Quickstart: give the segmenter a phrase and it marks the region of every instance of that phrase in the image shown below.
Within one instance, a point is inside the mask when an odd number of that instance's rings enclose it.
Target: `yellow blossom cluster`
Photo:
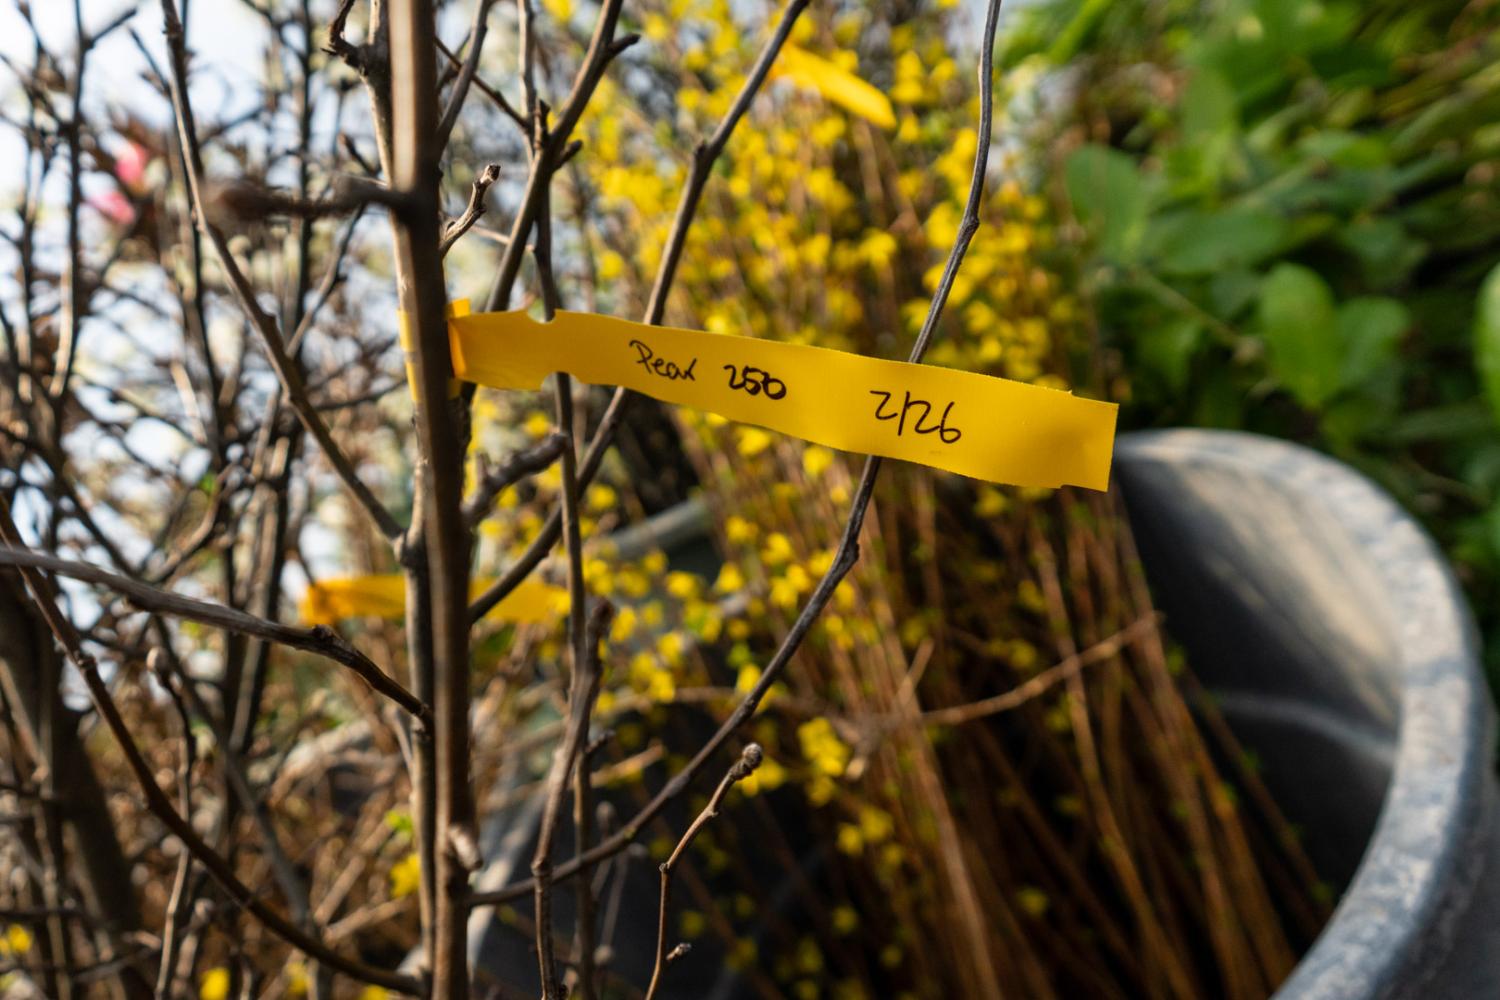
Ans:
[[[972,73],[931,8],[901,24],[875,4],[805,13],[790,38],[799,50],[876,86],[890,101],[895,127],[853,113],[794,75],[771,76],[711,172],[668,301],[667,322],[716,332],[812,344],[891,358],[905,357],[923,324],[947,252],[958,233],[979,136]],[[683,408],[675,417],[711,508],[724,563],[709,577],[690,572],[655,551],[623,558],[607,537],[615,527],[640,520],[642,509],[624,464],[612,453],[581,505],[585,587],[617,605],[597,714],[627,753],[638,753],[671,715],[705,703],[720,712],[761,685],[770,653],[835,560],[837,527],[852,495],[858,460]],[[643,40],[630,56],[643,71],[609,75],[578,125],[585,150],[557,191],[559,217],[587,219],[576,245],[596,283],[590,294],[600,311],[640,318],[698,145],[719,126],[770,31],[766,10],[720,0],[645,0],[630,13]],[[767,758],[736,790],[752,797],[794,788],[812,804],[842,862],[864,866],[889,888],[911,873],[909,850],[929,829],[901,811],[892,775],[861,781],[867,752],[833,711],[866,695],[857,662],[871,649],[901,662],[932,642],[942,623],[919,608],[892,609],[858,571],[838,586],[795,663],[795,681],[773,684],[750,725]],[[1077,338],[1079,309],[1048,262],[1057,237],[1044,197],[1004,152],[994,157],[982,222],[949,298],[928,362],[1055,386]],[[556,466],[501,494],[480,529],[475,571],[497,573],[527,550],[559,497],[562,473]],[[829,939],[806,938],[766,956],[753,938],[727,940],[730,966],[767,968],[788,996],[867,996],[861,982],[839,980],[823,954]],[[543,396],[480,392],[474,409],[476,449],[499,455],[542,439],[554,426]],[[985,486],[965,494],[975,517],[997,523],[1035,495]],[[982,640],[984,655],[1027,673],[1044,661],[1027,641],[1009,636]],[[976,554],[973,579],[984,587],[1006,587],[1014,573]],[[685,940],[716,929],[705,913],[689,909],[676,917]],[[829,914],[834,937],[856,933],[862,911],[842,905]],[[562,658],[561,631],[554,625],[533,647],[543,661]],[[1044,613],[1043,595],[1029,582],[1013,599],[1027,613]],[[880,954],[880,965],[892,971],[908,961],[904,944],[893,940]],[[572,0],[544,0],[545,11],[562,22],[574,16]],[[701,855],[709,872],[725,862],[726,851],[708,840]],[[661,837],[650,849],[663,858],[673,842]],[[1032,913],[1041,905],[1030,895],[1017,904]]]
[[[909,23],[892,27],[887,46],[866,45],[876,12],[855,8],[831,17],[804,16],[793,31],[794,44],[830,64],[883,86],[899,119],[893,134],[809,90],[772,77],[732,136],[689,235],[671,308],[682,322],[712,330],[901,357],[926,315],[928,300],[959,226],[978,141],[973,93],[946,39]],[[649,280],[670,227],[693,138],[711,133],[731,103],[763,40],[722,0],[708,4],[647,3],[646,36],[661,72],[675,79],[674,114],[667,127],[652,127],[644,98],[616,86],[586,114],[580,129],[599,155],[581,159],[589,208],[602,217],[590,236],[601,278]],[[986,216],[950,295],[945,336],[938,340],[930,361],[1030,381],[1045,380],[1061,333],[1070,333],[1078,310],[1044,260],[1055,239],[1044,197],[1026,191],[1007,158],[985,207]],[[771,443],[759,428],[739,428],[737,447],[752,456]],[[704,53],[714,72],[694,66],[694,53]],[[603,289],[623,304],[634,297]]]

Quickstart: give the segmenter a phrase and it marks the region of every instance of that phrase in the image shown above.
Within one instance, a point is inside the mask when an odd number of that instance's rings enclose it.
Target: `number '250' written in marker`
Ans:
[[[632,339],[629,343],[636,351],[638,355],[637,363],[656,375],[669,380],[686,380],[695,381],[694,369],[698,358],[694,357],[685,368],[680,368],[676,363],[655,355],[651,347],[639,340]]]
[[[786,384],[763,369],[751,366],[745,366],[741,369],[730,363],[722,366],[729,374],[729,388],[733,390],[741,390],[752,396],[758,395],[763,391],[766,397],[773,400],[779,400],[787,394]]]
[[[945,444],[956,443],[962,437],[962,430],[947,425],[954,403],[947,403],[937,424],[924,426],[924,422],[931,416],[933,404],[926,400],[913,398],[908,390],[903,393],[903,399],[898,409],[893,403],[894,393],[880,390],[870,390],[870,394],[881,398],[875,409],[875,418],[882,421],[897,420],[897,437],[901,436],[907,428],[908,416],[920,407],[921,412],[912,420],[911,429],[918,434],[937,434]]]

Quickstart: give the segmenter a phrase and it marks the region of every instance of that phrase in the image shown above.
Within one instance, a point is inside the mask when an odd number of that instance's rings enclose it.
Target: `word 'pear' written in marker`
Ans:
[[[685,368],[680,368],[676,363],[657,356],[649,346],[642,341],[632,339],[630,344],[636,351],[638,355],[637,363],[654,374],[668,380],[677,380],[696,381],[693,371],[697,360],[695,356]]]

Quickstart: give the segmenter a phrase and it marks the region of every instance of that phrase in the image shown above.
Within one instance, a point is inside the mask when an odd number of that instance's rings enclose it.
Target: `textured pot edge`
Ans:
[[[1400,996],[1431,975],[1449,948],[1485,860],[1478,846],[1486,837],[1493,791],[1490,784],[1495,715],[1479,666],[1477,634],[1463,597],[1442,554],[1427,534],[1374,483],[1344,464],[1299,445],[1242,432],[1187,429],[1139,432],[1121,437],[1116,457],[1132,463],[1171,462],[1230,468],[1279,483],[1310,505],[1332,506],[1356,543],[1371,555],[1371,565],[1394,604],[1398,620],[1394,636],[1402,663],[1399,731],[1394,771],[1374,832],[1350,886],[1324,930],[1275,995],[1278,1000],[1322,1000]],[[1393,937],[1392,926],[1414,928],[1411,933]]]

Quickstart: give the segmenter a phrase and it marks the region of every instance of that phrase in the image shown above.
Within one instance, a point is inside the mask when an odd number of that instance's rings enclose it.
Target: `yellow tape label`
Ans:
[[[299,612],[303,623],[332,625],[343,619],[368,616],[392,619],[404,617],[406,595],[404,578],[398,574],[373,574],[320,580],[307,588],[300,603]],[[568,594],[566,589],[531,578],[524,580],[485,616],[496,620],[527,624],[546,621],[567,610]],[[471,599],[478,597],[492,584],[493,580],[474,580],[471,585]]]
[[[815,90],[827,100],[887,130],[896,129],[897,121],[892,104],[885,94],[861,78],[827,59],[815,55],[788,42],[783,47],[771,71],[771,75]]]
[[[983,480],[1026,486],[1107,489],[1118,406],[1038,386],[970,372],[879,359],[823,348],[669,327],[656,327],[600,315],[560,312],[545,325],[521,311],[459,315],[449,320],[455,375],[465,380],[501,389],[538,389],[549,374],[562,371],[591,384],[624,386],[666,402],[698,408],[841,450],[909,461]]]

